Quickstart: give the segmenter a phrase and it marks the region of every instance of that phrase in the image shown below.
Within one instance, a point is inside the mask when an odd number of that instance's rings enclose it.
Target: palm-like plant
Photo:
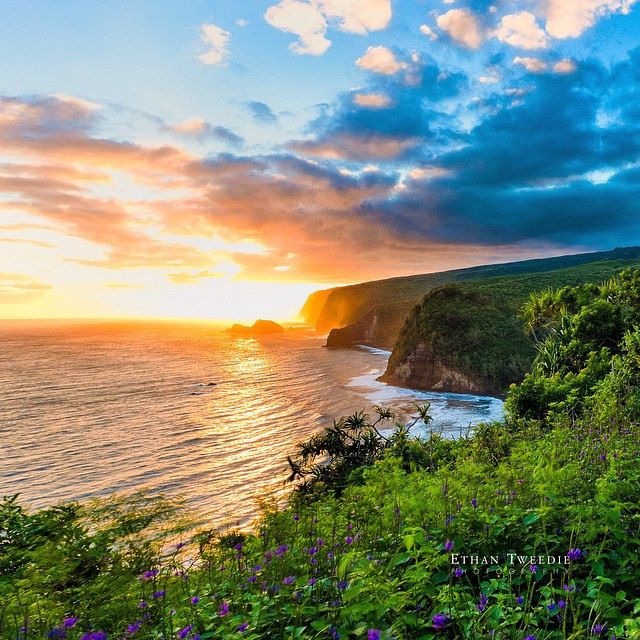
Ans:
[[[395,424],[396,431],[393,437],[385,435],[379,430],[381,426],[395,419],[395,413],[388,407],[374,406],[376,418],[372,420],[370,415],[363,411],[333,421],[333,425],[297,445],[297,456],[287,458],[290,470],[287,482],[301,481],[297,488],[304,493],[310,491],[316,483],[320,482],[339,493],[346,484],[347,478],[351,472],[358,468],[371,465],[388,449],[394,446],[394,436],[399,434],[405,435],[420,419],[427,425],[432,419],[429,413],[429,402],[422,406],[417,406],[417,415],[407,425]]]

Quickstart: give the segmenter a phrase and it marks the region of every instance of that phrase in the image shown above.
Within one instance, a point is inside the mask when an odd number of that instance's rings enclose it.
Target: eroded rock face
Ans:
[[[350,347],[358,345],[362,345],[391,350],[395,343],[412,305],[408,301],[386,305],[380,305],[364,315],[360,320],[345,327],[332,329],[327,339],[326,347]]]
[[[489,388],[480,381],[473,378],[432,357],[431,351],[427,345],[421,342],[416,347],[400,364],[387,370],[378,380],[399,386],[445,392],[482,395],[494,393],[497,391]]]

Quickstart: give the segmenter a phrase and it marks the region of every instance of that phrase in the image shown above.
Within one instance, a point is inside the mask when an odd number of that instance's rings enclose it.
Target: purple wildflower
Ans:
[[[140,578],[140,579],[144,581],[148,581],[152,579],[158,575],[160,570],[154,569],[153,570],[149,570],[144,572]]]
[[[520,595],[516,597],[516,603],[521,606],[524,602],[524,597],[521,595]]]
[[[345,539],[345,544],[349,545],[353,543],[353,537],[349,536],[348,535]]]
[[[559,609],[561,609],[561,610],[566,608],[566,602],[563,600],[559,600],[557,604]]]
[[[471,504],[474,509],[476,509],[478,506],[478,502],[476,498],[472,498],[471,500]]]
[[[239,552],[242,551],[243,547],[243,545],[242,543],[238,543],[234,545],[233,549]]]
[[[583,554],[582,550],[578,548],[571,548],[567,553],[567,557],[573,562],[579,560]]]
[[[138,608],[143,609],[147,607],[148,606],[147,602],[143,601],[140,601],[138,605]]]
[[[107,640],[107,634],[102,631],[95,631],[86,633],[82,636],[81,640]]]
[[[166,594],[166,591],[164,590],[160,590],[152,594],[152,598],[156,599],[161,598]]]
[[[46,637],[50,640],[65,640],[67,636],[67,632],[64,628],[58,627],[59,628],[54,628],[47,632]]]
[[[449,552],[453,550],[454,546],[454,542],[450,540],[446,540],[446,541],[444,544],[444,550],[447,552]]]
[[[459,578],[463,576],[465,572],[463,568],[457,567],[453,573],[454,577]]]
[[[339,581],[337,584],[337,588],[340,590],[346,590],[346,589],[348,585],[347,581]]]
[[[563,586],[563,590],[565,590],[567,592],[571,592],[575,591],[575,587],[574,585],[564,584]]]
[[[532,574],[536,574],[538,569],[537,565],[533,564],[529,566],[529,569]]]
[[[283,579],[283,584],[286,585],[291,585],[295,583],[296,581],[296,577],[294,576],[288,576]]]
[[[488,598],[485,594],[481,594],[479,602],[477,606],[477,608],[479,612],[483,612],[486,608],[486,606],[488,602]]]
[[[247,622],[242,622],[237,628],[237,630],[240,634],[241,633],[245,631],[249,628],[249,623]]]
[[[549,612],[554,612],[557,607],[556,603],[551,603],[547,605],[546,606],[546,607]]]
[[[525,636],[524,640],[536,640],[536,636],[532,635],[529,635]]]
[[[138,632],[141,627],[142,623],[142,621],[136,621],[135,623],[128,625],[126,630],[128,634],[133,635]]]
[[[328,628],[328,632],[330,635],[331,640],[340,640],[340,635],[338,632],[337,628],[335,626],[331,626]]]
[[[595,635],[600,635],[606,632],[606,625],[598,624],[594,624],[592,628],[592,634]]]
[[[382,637],[381,631],[376,629],[369,629],[367,633],[367,640],[381,640],[381,635]]]
[[[300,516],[297,514],[296,513],[293,517],[293,519],[296,523],[297,522],[300,520]]]
[[[317,582],[318,581],[314,578],[310,578],[308,582],[309,587],[310,586],[315,586]]]
[[[218,617],[222,617],[226,616],[229,612],[229,607],[228,603],[224,602],[222,602],[218,610]]]
[[[79,619],[79,617],[69,617],[64,619],[62,627],[66,628],[73,628],[77,623]]]
[[[435,614],[432,618],[432,623],[435,630],[439,631],[444,629],[450,622],[450,618],[444,614]]]
[[[184,640],[189,634],[193,628],[193,625],[188,625],[181,629],[177,632],[177,636],[180,640]]]
[[[275,555],[279,557],[283,555],[289,550],[289,546],[285,544],[279,546],[276,550]]]
[[[196,605],[199,603],[200,599],[198,596],[193,596],[191,599],[191,603],[195,605]]]

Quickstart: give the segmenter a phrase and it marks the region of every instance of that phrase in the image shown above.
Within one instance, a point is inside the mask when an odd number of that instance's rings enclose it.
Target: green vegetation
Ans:
[[[412,387],[497,394],[504,393],[511,382],[519,382],[529,369],[536,353],[533,342],[525,335],[526,320],[519,311],[532,293],[550,291],[556,288],[606,280],[625,268],[625,261],[609,260],[543,273],[531,273],[515,276],[484,279],[439,287],[431,291],[411,312],[401,332],[389,361],[385,379]],[[442,380],[442,369],[456,372],[465,378],[460,387],[453,387],[455,380],[439,387]]]
[[[362,412],[337,422],[332,428],[302,444],[291,462],[293,479],[304,479],[284,510],[267,504],[253,532],[187,534],[189,528],[163,500],[135,496],[131,501],[64,506],[29,513],[11,499],[0,506],[0,637],[10,639],[61,638],[91,640],[123,638],[194,640],[244,638],[258,639],[477,640],[568,640],[640,638],[640,329],[640,272],[627,272],[603,285],[579,286],[529,297],[522,314],[537,346],[537,355],[523,383],[510,388],[505,422],[480,425],[472,436],[451,442],[434,433],[412,439],[404,428],[392,435],[381,427],[394,419],[392,411],[378,408],[373,419]],[[461,563],[462,556],[488,559],[476,567]],[[427,406],[415,418],[429,424]],[[460,295],[477,296],[463,287]]]

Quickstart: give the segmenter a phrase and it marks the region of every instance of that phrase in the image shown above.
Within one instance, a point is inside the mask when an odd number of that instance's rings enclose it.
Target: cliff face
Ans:
[[[413,305],[413,301],[402,301],[398,303],[378,306],[365,313],[357,322],[344,327],[332,329],[328,335],[326,347],[348,347],[358,345],[365,345],[383,349],[391,350],[395,344],[399,334]]]
[[[330,293],[331,293],[332,289],[318,290],[309,295],[297,316],[304,322],[315,326]]]

